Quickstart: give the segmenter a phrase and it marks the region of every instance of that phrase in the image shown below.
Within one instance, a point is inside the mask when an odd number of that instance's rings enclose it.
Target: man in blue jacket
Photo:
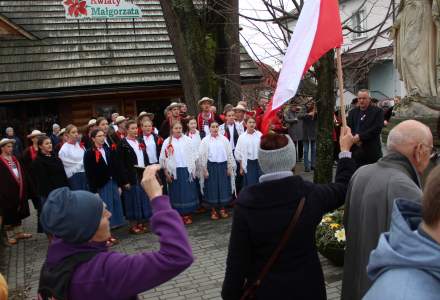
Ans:
[[[431,172],[424,190],[422,204],[412,201],[400,199],[395,202],[394,206],[390,231],[381,235],[378,246],[371,254],[368,268],[368,276],[374,281],[373,285],[364,297],[363,300],[398,300],[402,299],[411,300],[429,300],[440,299],[440,165]]]

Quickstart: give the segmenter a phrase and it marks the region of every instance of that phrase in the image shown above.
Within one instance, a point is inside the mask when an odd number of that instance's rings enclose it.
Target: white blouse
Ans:
[[[240,121],[235,121],[235,125],[237,130],[239,134],[240,135],[244,133],[245,131],[245,124],[244,126],[245,122],[244,121],[238,122]]]
[[[139,147],[139,143],[135,138],[134,140],[126,138],[126,139],[128,143],[134,151],[136,155],[137,159],[137,165],[143,167],[145,167],[145,165],[143,153],[142,149]]]
[[[58,154],[60,159],[63,163],[66,174],[68,178],[72,177],[74,174],[78,173],[85,172],[84,167],[83,161],[84,157],[85,149],[82,148],[79,143],[72,144],[70,143],[64,143],[60,150]]]
[[[149,161],[152,164],[158,163],[158,159],[156,149],[156,142],[155,142],[153,134],[151,134],[147,137],[146,135],[143,135],[143,139],[146,146],[146,151],[148,155]]]
[[[179,138],[172,137],[172,144],[174,151],[174,155],[176,163],[176,168],[182,168],[187,167],[187,164],[186,164],[184,152],[185,146],[184,144],[188,142],[189,141],[185,139],[185,136],[182,136]]]
[[[209,138],[209,144],[208,161],[213,162],[219,163],[227,161],[227,155],[226,150],[224,144],[222,140],[222,136],[218,135],[217,137],[209,136],[205,138]]]
[[[106,153],[103,147],[99,148],[99,150],[106,164],[108,165],[106,154]]]
[[[262,133],[256,130],[253,134],[249,134],[247,131],[240,136],[237,142],[237,146],[235,150],[235,157],[237,161],[240,161],[243,168],[247,174],[247,160],[254,160],[258,159],[258,150],[261,139]]]
[[[188,137],[191,139],[192,145],[193,148],[196,153],[198,153],[200,147],[201,141],[201,139],[199,131],[197,130],[194,134],[190,132],[188,133]]]
[[[247,131],[241,135],[240,136],[237,142],[237,149],[240,144],[240,148],[239,150],[243,152],[246,152],[247,159],[251,160],[255,160],[258,159],[258,150],[261,139],[262,133],[258,131],[254,131],[254,133],[250,135]]]

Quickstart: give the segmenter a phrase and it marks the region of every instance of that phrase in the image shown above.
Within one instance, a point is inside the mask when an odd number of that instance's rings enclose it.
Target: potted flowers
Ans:
[[[345,230],[342,223],[343,219],[344,209],[338,209],[331,213],[325,215],[320,223],[317,228],[316,235],[316,240],[318,251],[325,257],[338,266],[342,266],[344,262],[344,257],[346,237],[345,236]]]

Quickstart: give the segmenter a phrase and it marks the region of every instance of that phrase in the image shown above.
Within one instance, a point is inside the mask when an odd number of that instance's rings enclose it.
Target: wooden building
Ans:
[[[83,125],[92,117],[99,115],[109,116],[113,111],[132,116],[143,110],[154,112],[159,118],[163,115],[163,111],[173,98],[183,97],[179,74],[159,0],[133,0],[143,10],[143,17],[136,19],[97,19],[67,20],[61,0],[18,1],[14,0],[0,0],[0,129],[10,126],[16,127],[21,135],[34,128],[49,130],[52,123],[56,122],[65,125],[69,123]],[[241,76],[243,84],[251,84],[261,80],[261,74],[243,47],[241,55]]]

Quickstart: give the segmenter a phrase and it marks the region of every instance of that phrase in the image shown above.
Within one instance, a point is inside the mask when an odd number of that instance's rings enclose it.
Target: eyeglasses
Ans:
[[[430,159],[434,159],[434,160],[438,158],[439,156],[438,150],[433,146],[431,146],[423,143],[420,145],[422,145],[429,148],[431,151],[430,155]]]

